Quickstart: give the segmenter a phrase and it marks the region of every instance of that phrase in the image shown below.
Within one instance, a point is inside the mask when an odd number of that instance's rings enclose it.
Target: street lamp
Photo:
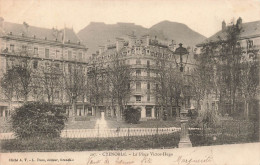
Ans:
[[[180,100],[181,98],[181,109],[180,113],[181,125],[181,132],[180,141],[178,147],[181,148],[188,147],[192,147],[191,141],[190,141],[188,133],[188,119],[187,115],[188,113],[188,109],[186,107],[186,101],[185,97],[183,93],[183,91],[181,88]],[[183,55],[188,55],[188,52],[186,48],[182,47],[182,44],[180,43],[178,48],[175,50],[175,54],[178,55],[180,55],[180,70],[182,78],[183,78],[183,73],[184,69],[183,64]]]

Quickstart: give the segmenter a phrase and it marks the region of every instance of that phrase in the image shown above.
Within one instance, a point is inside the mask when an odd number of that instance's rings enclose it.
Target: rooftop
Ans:
[[[259,37],[260,35],[260,21],[256,21],[252,22],[242,23],[242,30],[240,36],[241,39],[251,38],[255,37]],[[201,43],[197,46],[203,45],[209,42],[215,42],[220,40],[225,40],[227,36],[227,30],[222,30],[218,32]]]
[[[0,25],[0,36],[6,35],[10,34],[18,36],[22,36],[23,35],[29,37],[33,37],[41,39],[52,40],[52,41],[56,40],[61,42],[65,41],[64,42],[76,43],[80,42],[80,40],[76,34],[73,29],[65,28],[60,30],[55,28],[50,29],[46,28],[37,27],[28,25],[27,23],[20,24],[7,22],[3,22],[2,27]]]

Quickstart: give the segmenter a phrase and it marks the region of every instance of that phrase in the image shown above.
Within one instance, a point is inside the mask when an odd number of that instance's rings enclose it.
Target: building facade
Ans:
[[[72,29],[66,28],[59,30],[54,28],[50,29],[31,26],[26,23],[20,24],[5,22],[3,18],[0,18],[0,77],[2,78],[5,73],[14,66],[21,64],[21,61],[27,61],[32,73],[35,78],[43,73],[49,78],[51,74],[47,72],[51,70],[65,72],[71,65],[78,64],[86,67],[87,63],[86,53],[87,49],[86,46],[79,42],[80,40]],[[29,92],[28,101],[38,100],[41,101],[48,101],[48,99],[55,103],[59,104],[61,103],[69,105],[69,101],[64,91],[60,88],[53,86],[50,98],[49,98],[44,90],[39,91],[42,87],[39,85],[31,85],[30,88],[34,88]],[[12,110],[16,107],[20,106],[23,100],[23,99],[16,95],[10,99],[5,96],[3,91],[1,91],[0,102],[0,116],[5,117],[9,116]],[[88,114],[79,108],[83,112],[79,112],[76,114]],[[39,82],[40,85],[43,81],[42,79]],[[12,105],[10,108],[10,102]]]
[[[92,56],[89,62],[89,67],[97,66],[101,66],[104,68],[111,66],[113,59],[116,55],[123,64],[130,66],[131,72],[131,78],[129,85],[131,89],[131,94],[127,97],[126,106],[131,106],[140,110],[141,114],[141,120],[146,120],[160,118],[162,114],[161,111],[162,106],[159,99],[156,89],[162,85],[158,81],[160,72],[162,68],[162,61],[164,64],[164,69],[177,68],[178,63],[180,63],[180,56],[175,54],[176,44],[174,41],[161,41],[156,38],[152,39],[147,35],[138,37],[133,34],[124,39],[118,37],[115,43],[110,43],[104,46],[100,46],[100,48],[98,52]],[[110,117],[117,116],[116,112],[111,107],[111,100],[104,98],[97,106],[96,113],[98,117],[103,111],[106,116]],[[183,56],[183,60],[185,64],[186,74],[194,68],[192,64],[193,54],[189,55]],[[163,110],[164,113],[167,113],[168,117],[176,117],[176,111],[179,111],[181,105],[173,105],[168,109]]]

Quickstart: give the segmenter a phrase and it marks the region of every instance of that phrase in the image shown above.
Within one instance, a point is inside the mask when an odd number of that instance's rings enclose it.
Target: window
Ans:
[[[137,70],[136,71],[136,76],[141,76],[141,70],[139,69]]]
[[[60,68],[60,64],[58,63],[55,64],[56,69],[59,69]]]
[[[151,111],[152,112],[151,108],[146,108],[146,117],[152,117],[151,113],[152,115]]]
[[[57,60],[59,57],[59,52],[61,51],[57,50],[56,51],[56,55],[55,53]]]
[[[82,52],[79,52],[79,60],[82,60]]]
[[[23,45],[22,46],[22,51],[26,51],[27,50],[27,46]]]
[[[88,108],[88,115],[91,116],[92,116],[92,109],[90,108]]]
[[[45,49],[45,58],[49,58],[49,49]]]
[[[150,90],[150,83],[147,83],[147,89]]]
[[[34,47],[34,53],[35,55],[38,54],[38,48],[36,47]]]
[[[141,96],[136,96],[136,102],[141,102]]]
[[[141,90],[141,82],[136,82],[136,91],[140,92]]]
[[[68,71],[71,72],[72,71],[72,67],[71,64],[68,64]]]
[[[13,52],[14,52],[14,45],[12,43],[10,46],[10,51]]]
[[[137,65],[140,65],[141,64],[141,60],[139,59],[137,59],[136,62]]]
[[[147,65],[148,69],[150,66],[150,62],[151,61],[147,60]]]
[[[149,103],[150,99],[150,93],[148,93],[147,96],[147,100]]]
[[[34,61],[33,64],[33,68],[36,69],[38,68],[38,61]]]
[[[157,83],[156,85],[156,91],[160,90],[159,89],[159,85]]]
[[[68,60],[71,60],[72,58],[72,52],[70,51],[68,51]]]
[[[149,54],[151,52],[148,50],[146,50],[147,54]]]
[[[150,77],[150,70],[147,70],[147,76]]]

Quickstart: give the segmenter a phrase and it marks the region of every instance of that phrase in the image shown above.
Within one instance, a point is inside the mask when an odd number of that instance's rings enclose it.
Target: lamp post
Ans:
[[[186,101],[185,97],[183,93],[183,90],[181,89],[180,97],[181,101],[181,112],[180,110],[181,132],[180,141],[178,146],[179,148],[192,147],[191,141],[190,141],[188,133],[188,119],[187,115],[188,113],[188,109],[186,107]],[[182,47],[182,44],[180,43],[178,48],[175,50],[175,54],[178,55],[180,55],[180,70],[182,78],[183,78],[183,73],[184,69],[183,64],[183,55],[189,54],[186,48]]]

